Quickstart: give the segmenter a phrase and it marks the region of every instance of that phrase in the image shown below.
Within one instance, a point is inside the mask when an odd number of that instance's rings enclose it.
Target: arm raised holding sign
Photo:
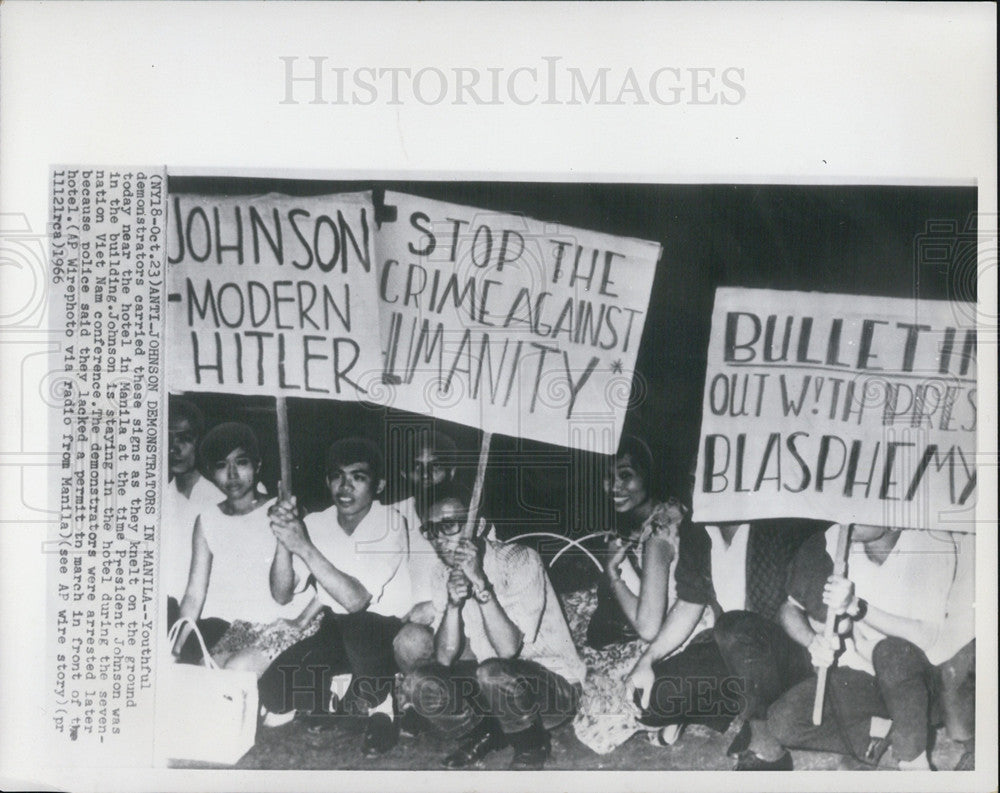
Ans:
[[[441,569],[435,599],[437,615],[433,660],[408,671],[405,685],[411,693],[417,712],[443,731],[460,737],[459,746],[443,760],[445,767],[462,769],[509,742],[515,747],[512,769],[541,769],[550,752],[548,729],[572,716],[586,669],[576,653],[561,609],[538,553],[522,545],[466,535],[471,496],[465,489],[450,484],[434,493],[423,511],[421,531],[446,567]],[[485,521],[480,520],[480,536],[485,532]]]
[[[865,762],[876,763],[888,743],[901,769],[929,769],[928,708],[933,696],[928,682],[936,676],[935,666],[949,659],[937,656],[935,645],[956,566],[956,551],[950,540],[919,531],[901,531],[881,526],[855,524],[851,531],[847,570],[835,569],[837,538],[845,529],[835,525],[826,534],[813,537],[800,550],[789,574],[788,601],[782,609],[782,626],[797,643],[807,647],[820,676],[812,675],[786,692],[769,710],[765,730],[781,746],[808,748],[844,746],[842,733],[847,736],[850,752]],[[822,702],[816,694],[826,676],[830,678],[830,691]],[[891,733],[875,729],[887,719],[892,721]],[[814,701],[820,709],[821,720],[814,718]],[[831,634],[823,626],[835,623],[836,631]]]
[[[454,569],[460,571],[471,587],[471,591],[481,611],[483,624],[489,640],[498,658],[510,658],[516,656],[520,649],[524,638],[522,633],[495,597],[492,585],[483,569],[483,548],[471,539],[463,538],[457,544],[453,552]]]
[[[271,527],[278,542],[271,573],[271,593],[280,604],[291,600],[296,581],[293,565],[293,556],[300,557],[321,586],[349,612],[358,611],[366,607],[372,596],[357,579],[344,573],[322,554],[310,540],[303,521],[298,517],[295,498],[278,502],[270,509]]]

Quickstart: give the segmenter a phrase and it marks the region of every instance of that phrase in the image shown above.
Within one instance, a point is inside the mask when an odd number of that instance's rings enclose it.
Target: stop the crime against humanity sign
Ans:
[[[436,416],[489,431],[561,445],[610,452],[616,447],[624,418],[660,245],[391,192],[384,198],[396,220],[382,224],[377,237],[379,299],[388,401],[395,407]],[[583,424],[600,432],[606,444],[599,450],[580,428]]]

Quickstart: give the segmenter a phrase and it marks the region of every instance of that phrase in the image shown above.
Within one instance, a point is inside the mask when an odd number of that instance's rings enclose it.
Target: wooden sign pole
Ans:
[[[467,521],[463,529],[462,536],[468,538],[475,537],[475,531],[482,494],[491,441],[492,433],[484,431],[482,437],[476,475],[468,509]]]
[[[833,575],[844,576],[846,572],[848,545],[851,526],[841,524],[839,528],[835,558],[833,560]],[[829,667],[817,667],[817,683],[812,718],[813,724],[819,726],[822,722],[822,715]],[[828,608],[824,628],[824,636],[830,638],[834,637],[837,616],[833,609]]]
[[[280,472],[280,479],[278,484],[279,492],[279,499],[285,500],[290,497],[292,490],[291,456],[290,451],[289,427],[286,398],[281,396],[276,396],[276,411]]]

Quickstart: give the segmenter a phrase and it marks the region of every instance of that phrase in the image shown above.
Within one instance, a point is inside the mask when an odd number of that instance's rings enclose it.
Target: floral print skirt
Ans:
[[[241,652],[254,651],[269,661],[273,661],[279,655],[294,644],[313,635],[320,628],[320,614],[304,627],[300,629],[292,620],[280,619],[268,624],[255,623],[239,620],[233,621],[228,629],[209,651],[220,666],[230,657]]]

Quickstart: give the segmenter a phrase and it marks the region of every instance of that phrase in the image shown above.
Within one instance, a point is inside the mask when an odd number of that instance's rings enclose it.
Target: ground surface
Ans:
[[[441,770],[440,761],[454,747],[432,733],[402,739],[392,751],[374,760],[364,758],[360,751],[363,723],[360,719],[340,716],[331,719],[331,730],[313,733],[299,720],[276,728],[258,727],[256,744],[238,763],[237,768],[250,769]],[[735,762],[724,754],[732,736],[718,734],[699,726],[689,727],[673,747],[654,746],[641,732],[607,755],[598,755],[577,740],[569,723],[552,732],[552,756],[545,768],[558,770],[732,770]],[[592,582],[593,570],[587,559],[568,556],[551,570],[553,582],[561,595],[571,631],[580,644],[590,614],[596,602]],[[870,769],[861,764],[831,753],[794,751],[793,760],[796,770]],[[963,749],[949,740],[942,729],[937,736],[932,755],[933,765],[942,770],[953,769]],[[478,768],[485,770],[507,770],[513,750],[508,748],[488,756]],[[896,763],[890,749],[882,759],[879,769],[896,769]]]
[[[433,734],[423,734],[413,738],[402,738],[397,747],[384,756],[373,760],[365,759],[360,752],[362,721],[354,718],[338,717],[329,731],[314,733],[297,721],[277,728],[260,728],[256,745],[236,766],[242,769],[280,769],[303,770],[334,769],[357,770],[440,770],[440,760],[452,747]],[[552,731],[552,757],[545,768],[555,770],[731,770],[735,762],[724,755],[730,738],[699,727],[689,728],[674,746],[665,748],[652,745],[643,734],[638,734],[609,755],[596,755],[576,739],[569,725]],[[797,751],[793,753],[795,769],[801,770],[863,769],[859,763],[850,764],[837,754]],[[960,747],[947,739],[942,730],[933,753],[933,761],[940,770],[952,769],[961,754]],[[507,770],[513,750],[507,749],[488,756],[478,768],[485,770]],[[883,758],[880,770],[896,769],[891,750]]]

